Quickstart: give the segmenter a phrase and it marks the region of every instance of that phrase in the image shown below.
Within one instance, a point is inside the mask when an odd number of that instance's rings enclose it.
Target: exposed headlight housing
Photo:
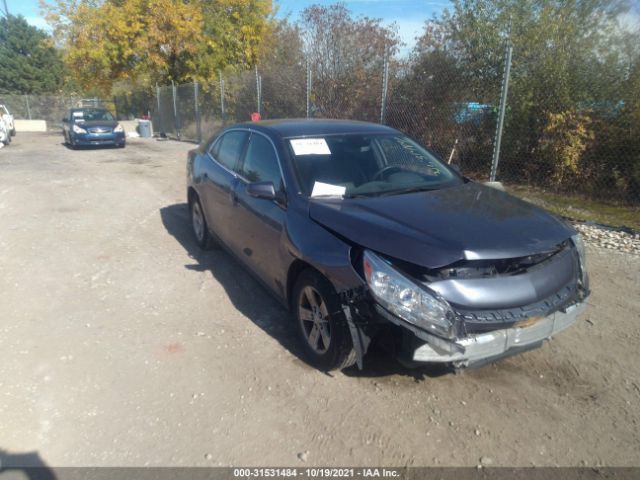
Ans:
[[[73,126],[73,131],[78,134],[87,133],[87,130],[75,124]]]
[[[579,257],[580,268],[581,272],[581,282],[583,287],[587,290],[589,289],[589,283],[588,276],[586,268],[586,256],[584,242],[580,234],[577,234],[571,237],[572,242],[574,245]]]
[[[447,301],[438,294],[416,283],[398,271],[386,261],[369,250],[365,250],[363,261],[363,268],[366,281],[373,296],[384,308],[402,319],[435,335],[446,338],[455,338],[456,334],[454,325],[455,315]]]
[[[124,130],[121,124],[117,124],[113,131],[113,132],[117,133],[124,132]]]

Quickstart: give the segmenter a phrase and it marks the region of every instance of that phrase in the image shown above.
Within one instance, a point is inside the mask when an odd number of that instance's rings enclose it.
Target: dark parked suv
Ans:
[[[348,121],[310,120],[280,120],[238,125],[225,129],[188,155],[187,177],[189,206],[196,242],[205,249],[218,241],[244,264],[291,311],[310,363],[323,370],[343,368],[357,362],[360,367],[371,342],[378,337],[395,349],[401,359],[409,363],[446,363],[458,367],[477,365],[541,345],[543,341],[573,323],[589,293],[583,244],[572,228],[555,217],[504,192],[468,180],[438,159],[432,152],[396,130],[380,125]]]

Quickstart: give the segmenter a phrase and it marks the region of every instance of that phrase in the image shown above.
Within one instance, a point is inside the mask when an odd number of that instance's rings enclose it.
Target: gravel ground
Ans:
[[[0,460],[39,457],[50,466],[235,465],[514,465],[638,465],[640,448],[640,256],[587,245],[593,293],[587,311],[575,325],[538,349],[487,367],[455,375],[432,369],[407,370],[378,351],[369,356],[366,368],[327,375],[309,368],[300,358],[286,312],[227,255],[219,250],[201,254],[190,238],[184,194],[184,158],[191,145],[134,138],[124,150],[70,151],[60,144],[61,136],[20,134],[0,155]],[[605,244],[611,240],[594,231],[592,240]]]
[[[628,254],[640,255],[640,233],[631,233],[599,226],[580,223],[575,223],[574,227],[580,232],[587,243],[593,246]]]

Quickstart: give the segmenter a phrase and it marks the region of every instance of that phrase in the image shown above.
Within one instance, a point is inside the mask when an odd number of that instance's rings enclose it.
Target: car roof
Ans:
[[[84,111],[88,110],[101,111],[108,111],[108,109],[101,107],[74,107],[69,110],[71,111]]]
[[[383,125],[360,121],[325,119],[280,119],[276,120],[268,120],[256,122],[248,122],[236,125],[233,127],[244,127],[267,133],[274,133],[283,138],[341,134],[383,134],[398,133],[398,131],[392,128]]]

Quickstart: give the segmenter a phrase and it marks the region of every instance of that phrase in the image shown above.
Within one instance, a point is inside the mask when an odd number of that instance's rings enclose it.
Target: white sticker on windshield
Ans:
[[[290,142],[296,156],[305,155],[330,155],[331,152],[324,138],[306,138],[302,139],[292,139]]]
[[[312,190],[311,197],[326,196],[344,196],[346,189],[346,187],[324,183],[316,181]]]
[[[74,117],[83,117],[83,111],[76,111],[72,112],[73,116]]]

